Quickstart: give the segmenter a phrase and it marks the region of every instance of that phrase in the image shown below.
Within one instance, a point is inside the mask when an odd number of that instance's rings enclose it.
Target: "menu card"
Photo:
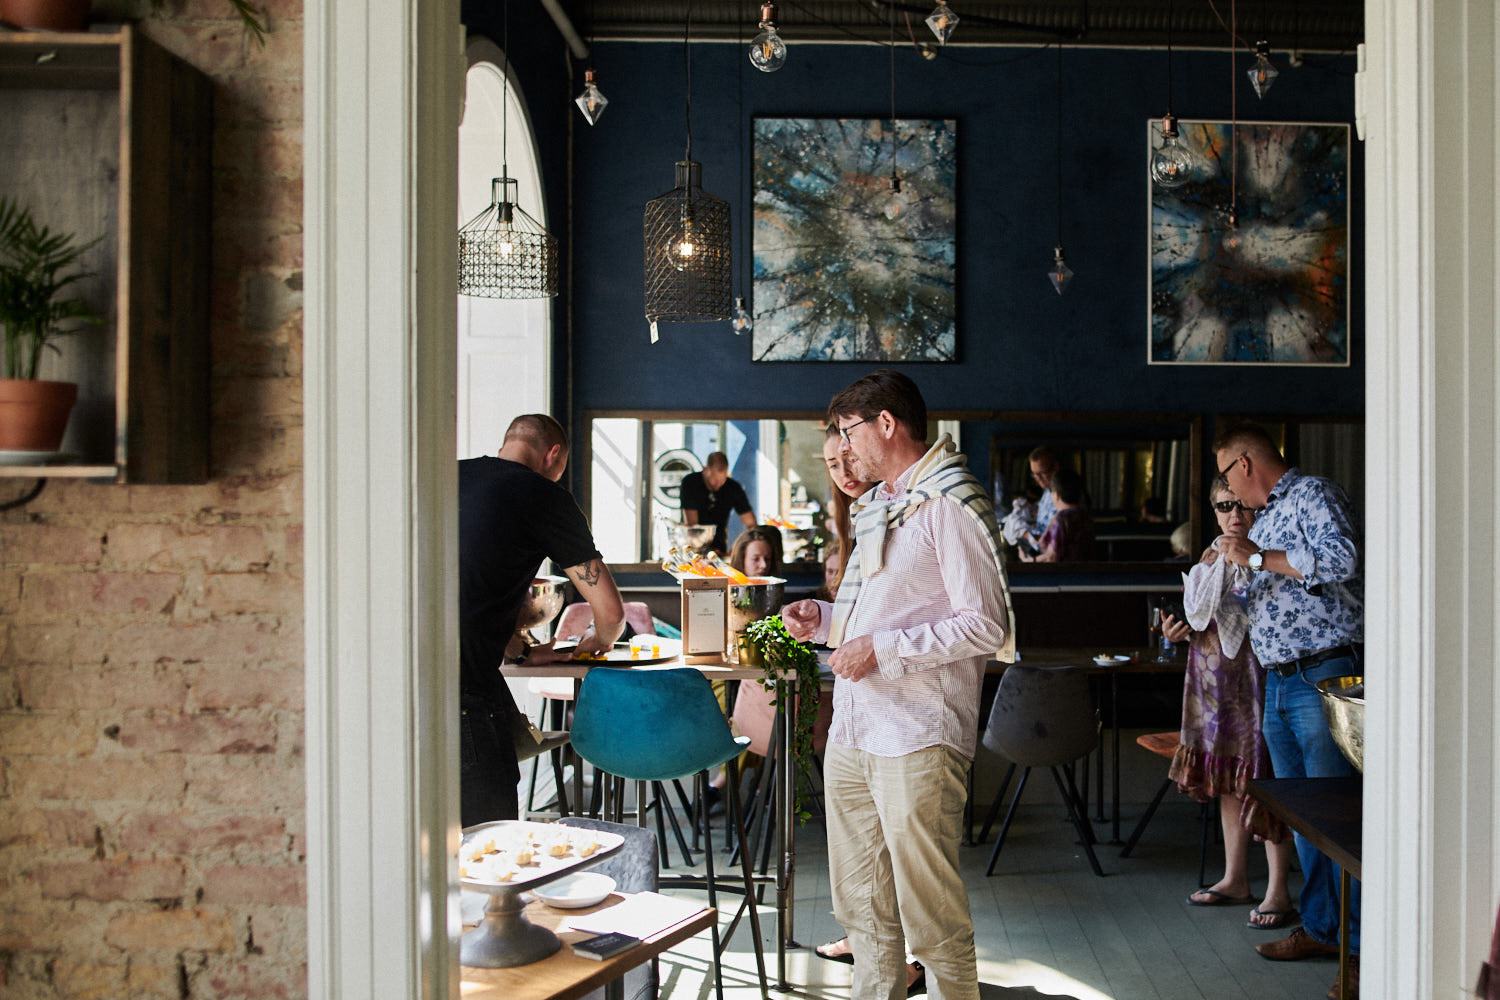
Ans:
[[[703,911],[706,907],[699,902],[667,896],[656,892],[641,892],[627,897],[621,903],[584,915],[568,918],[566,929],[595,933],[623,932],[643,939],[651,937]]]

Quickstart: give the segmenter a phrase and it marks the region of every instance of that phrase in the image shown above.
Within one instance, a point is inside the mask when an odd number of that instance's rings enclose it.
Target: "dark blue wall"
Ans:
[[[1362,148],[1352,150],[1352,365],[1347,369],[1146,366],[1147,231],[1146,122],[1166,109],[1164,53],[1067,49],[1063,61],[1063,239],[1076,279],[1061,299],[1045,279],[1056,234],[1055,57],[1053,50],[969,50],[926,62],[907,47],[897,51],[897,116],[954,118],[959,121],[959,364],[909,366],[933,409],[1240,410],[1357,413],[1363,410]],[[662,342],[651,346],[642,310],[641,208],[646,200],[670,189],[684,143],[681,45],[597,44],[594,61],[611,104],[600,124],[576,133],[577,356],[576,408],[729,407],[821,409],[833,393],[874,366],[866,364],[755,364],[748,343],[723,324],[662,324]],[[693,153],[704,165],[704,188],[732,203],[737,248],[745,245],[752,115],[888,116],[888,53],[874,46],[795,45],[784,69],[772,75],[753,71],[739,45],[704,44],[693,46]],[[1266,100],[1258,102],[1242,72],[1236,74],[1240,119],[1349,122],[1352,112],[1352,60],[1329,67],[1286,68]],[[1223,52],[1175,54],[1175,111],[1182,117],[1229,118],[1229,59]],[[736,264],[736,293],[746,294],[748,254]]]

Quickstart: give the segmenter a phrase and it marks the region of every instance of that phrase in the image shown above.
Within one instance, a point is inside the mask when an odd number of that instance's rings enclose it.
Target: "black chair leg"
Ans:
[[[748,848],[746,844],[746,830],[740,806],[737,760],[731,759],[725,766],[727,782],[726,789],[728,796],[728,820],[738,844],[741,871],[745,892],[745,905],[748,909],[762,1000],[767,1000],[767,982],[764,951],[758,914],[756,892]]]
[[[993,870],[1013,819],[1018,804],[1031,771],[1031,767],[1026,767],[1023,771],[1014,796],[999,833],[985,872],[987,877],[993,875]]]
[[[1080,818],[1087,819],[1087,803],[1081,799],[1075,779],[1073,765],[1063,765],[1062,769],[1066,779],[1066,789],[1069,794],[1077,814]],[[1097,840],[1089,823],[1084,822],[1082,827],[1087,843],[1094,844]]]
[[[1120,857],[1128,857],[1135,848],[1167,791],[1175,784],[1169,777],[1163,781],[1156,794],[1120,852]]]
[[[1070,818],[1078,832],[1092,869],[1097,876],[1103,878],[1104,874],[1092,846],[1092,831],[1088,829],[1085,817],[1079,814],[1074,798],[1058,767],[1054,766],[1049,768],[1066,806]]]
[[[711,827],[706,806],[706,790],[709,779],[708,771],[704,770],[698,773],[695,779],[695,802],[704,806],[695,816],[695,822],[701,817],[701,829],[706,870],[706,884],[709,906],[717,911],[718,906],[711,837]],[[720,958],[722,947],[717,918],[711,928],[712,938],[716,993],[717,1000],[723,1000],[723,990],[722,969]]]
[[[987,840],[993,823],[997,816],[1005,793],[1015,773],[1017,765],[1012,762],[995,796],[979,838],[980,843]]]

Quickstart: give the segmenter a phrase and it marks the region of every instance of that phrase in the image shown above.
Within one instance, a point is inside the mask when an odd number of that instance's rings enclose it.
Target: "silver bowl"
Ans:
[[[700,551],[712,541],[716,530],[714,525],[705,525],[701,524],[691,525],[679,522],[667,522],[668,536],[672,544],[680,549],[689,549],[696,552]]]
[[[1326,679],[1317,683],[1325,714],[1334,740],[1343,754],[1356,769],[1362,773],[1364,718],[1365,714],[1364,681],[1363,676],[1345,676]]]
[[[777,577],[752,577],[749,583],[740,584],[731,581],[728,585],[728,627],[731,635],[743,631],[750,623],[773,615],[780,611],[784,601],[785,579]]]
[[[552,627],[564,605],[566,578],[553,576],[534,577],[528,589],[526,600],[518,614],[516,628],[517,632],[525,632],[536,644],[544,644],[552,639]]]

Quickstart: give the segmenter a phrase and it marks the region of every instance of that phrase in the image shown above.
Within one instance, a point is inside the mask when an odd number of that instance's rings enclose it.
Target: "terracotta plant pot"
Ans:
[[[56,451],[60,448],[71,410],[77,400],[78,388],[76,383],[18,379],[0,379],[0,451]]]
[[[86,24],[92,0],[0,0],[0,20],[18,28],[61,32],[82,30]]]

